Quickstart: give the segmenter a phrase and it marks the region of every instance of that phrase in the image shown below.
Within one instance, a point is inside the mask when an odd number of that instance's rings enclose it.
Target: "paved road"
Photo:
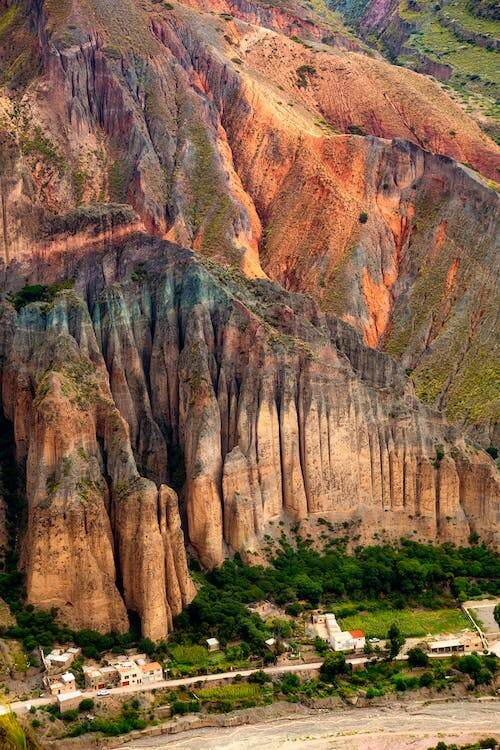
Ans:
[[[215,674],[161,681],[154,683],[121,687],[110,689],[110,695],[124,695],[151,691],[155,689],[173,688],[192,685],[201,681],[205,682],[229,680],[233,680],[236,674],[246,677],[259,669],[247,669]],[[302,663],[280,666],[267,667],[262,670],[270,675],[277,675],[292,672],[300,672],[318,670],[323,662]],[[27,713],[31,706],[40,707],[55,702],[55,697],[49,696],[29,700],[10,703],[11,710],[19,714]],[[82,697],[95,697],[98,691],[86,690],[82,692]]]
[[[247,677],[254,672],[261,669],[236,670],[229,672],[159,681],[155,683],[119,687],[110,689],[110,695],[126,695],[144,692],[149,692],[155,689],[172,689],[178,687],[187,686],[202,682],[233,680],[236,674]],[[317,670],[321,667],[322,661],[309,663],[298,663],[280,666],[267,667],[262,670],[269,675],[277,675],[292,672],[304,672]],[[55,702],[56,698],[52,696],[43,697],[22,701],[13,702],[9,705],[15,713],[22,714],[27,713],[32,706],[41,707]],[[363,655],[347,659],[353,664],[362,665],[371,660]],[[94,690],[83,690],[82,698],[86,697],[95,698],[98,692]],[[445,658],[449,655],[431,654],[432,658]],[[408,656],[401,654],[397,659],[406,660]]]
[[[445,703],[419,703],[378,707],[314,711],[301,716],[292,716],[255,724],[226,728],[219,727],[193,730],[180,734],[135,740],[121,747],[130,750],[161,750],[171,748],[187,750],[273,750],[280,748],[294,750],[418,750],[426,750],[441,740],[462,744],[490,736],[500,735],[500,707],[498,701],[460,701]]]

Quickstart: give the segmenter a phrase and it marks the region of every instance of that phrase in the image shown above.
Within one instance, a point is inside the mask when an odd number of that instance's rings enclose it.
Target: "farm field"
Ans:
[[[470,625],[460,609],[416,610],[407,609],[387,609],[364,613],[358,613],[341,619],[340,623],[343,629],[349,630],[362,629],[368,637],[385,637],[392,623],[396,623],[405,637],[423,637],[429,634],[460,631]]]

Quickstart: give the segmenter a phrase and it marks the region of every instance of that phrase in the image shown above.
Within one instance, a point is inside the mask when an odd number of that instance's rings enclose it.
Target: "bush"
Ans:
[[[434,680],[434,678],[431,672],[424,672],[424,673],[420,675],[419,680],[420,687],[430,687]]]
[[[367,213],[365,212],[361,212],[359,216],[359,223],[364,224],[366,224],[369,218]]]
[[[172,715],[178,714],[182,715],[194,712],[198,712],[200,709],[199,703],[196,701],[187,701],[175,700],[171,705]]]
[[[264,671],[260,670],[252,673],[248,678],[248,682],[256,684],[264,685],[266,683],[270,681],[270,679]]]
[[[88,711],[92,709],[93,709],[95,704],[93,699],[89,698],[84,698],[79,704],[79,710],[83,712],[84,711]]]
[[[427,666],[429,662],[429,658],[427,654],[421,648],[415,647],[408,650],[408,662],[410,667],[414,668],[423,667]]]
[[[295,693],[300,686],[300,679],[296,674],[290,673],[284,676],[281,682],[281,692],[286,695],[291,693]]]
[[[61,717],[64,722],[71,722],[78,718],[78,709],[71,709],[66,711],[61,714]]]
[[[346,661],[345,654],[336,652],[326,654],[324,661],[320,669],[320,673],[323,679],[330,682],[335,680],[337,676],[347,673],[349,669],[349,666]]]

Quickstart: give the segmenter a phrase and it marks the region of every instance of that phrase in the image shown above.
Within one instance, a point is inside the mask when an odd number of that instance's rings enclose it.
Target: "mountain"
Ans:
[[[451,92],[465,103],[467,109],[498,142],[500,135],[498,104],[500,88],[500,9],[496,0],[443,0],[439,2],[428,0],[331,0],[330,5],[338,10],[363,38],[380,50],[394,62],[434,76]]]
[[[235,552],[260,561],[263,538],[300,522],[314,537],[324,516],[358,540],[413,538],[466,543],[471,533],[497,544],[498,478],[494,461],[479,445],[493,453],[497,427],[498,255],[498,146],[434,80],[385,61],[349,31],[323,2],[225,0],[170,2],[91,0],[0,0],[0,112],[2,235],[0,350],[3,428],[11,437],[26,493],[26,528],[16,535],[30,603],[59,609],[63,620],[75,627],[127,630],[129,611],[138,613],[145,636],[160,639],[194,594],[185,548],[210,569]]]

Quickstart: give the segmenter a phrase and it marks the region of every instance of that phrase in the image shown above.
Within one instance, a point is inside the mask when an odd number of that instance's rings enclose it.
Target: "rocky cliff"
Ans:
[[[420,396],[472,429],[483,446],[494,441],[498,413],[495,405],[492,348],[499,327],[491,312],[496,308],[498,198],[481,176],[445,158],[466,162],[490,178],[498,176],[499,150],[467,114],[431,80],[385,62],[357,42],[325,8],[315,13],[298,2],[268,4],[249,0],[161,4],[128,2],[113,5],[104,0],[62,3],[3,0],[0,111],[3,175],[1,180],[4,256],[8,262],[27,256],[46,257],[62,248],[91,247],[142,228],[225,263],[240,267],[248,277],[270,277],[291,290],[313,294],[325,311],[340,315],[359,329],[368,344],[387,350],[413,372]],[[488,312],[473,321],[477,298],[484,300]],[[140,217],[133,220],[115,204],[130,204]],[[482,361],[480,385],[470,363]],[[15,57],[13,51],[20,46],[31,54]],[[450,361],[443,350],[463,353]]]
[[[14,431],[18,462],[26,466],[28,517],[23,556],[29,600],[40,607],[57,606],[68,623],[105,630],[127,628],[127,610],[140,614],[144,634],[156,639],[167,633],[173,616],[193,597],[176,494],[170,486],[178,476],[188,545],[206,568],[214,567],[234,551],[258,560],[263,536],[300,522],[312,531],[325,518],[357,540],[412,538],[466,542],[472,530],[496,544],[498,484],[494,462],[484,453],[467,445],[439,414],[419,403],[407,378],[391,358],[366,347],[352,327],[325,314],[309,298],[289,293],[267,281],[253,281],[167,243],[139,234],[103,249],[51,255],[50,263],[11,269],[6,282],[13,293],[25,281],[51,285],[71,277],[74,286],[56,293],[51,301],[28,303],[16,312],[8,301],[1,308],[2,404]]]
[[[130,612],[139,613],[145,635],[161,638],[195,592],[187,570],[185,546],[209,568],[236,551],[259,560],[263,536],[300,521],[314,536],[323,517],[362,541],[410,534],[415,538],[466,542],[472,530],[496,544],[498,490],[494,462],[470,441],[487,446],[495,442],[497,421],[498,261],[498,147],[434,81],[390,64],[353,37],[323,3],[223,0],[171,2],[88,0],[0,0],[0,205],[2,238],[0,348],[3,413],[14,434],[17,461],[25,475],[28,521],[22,544],[29,599],[38,606],[57,607],[72,626],[125,629]]]

